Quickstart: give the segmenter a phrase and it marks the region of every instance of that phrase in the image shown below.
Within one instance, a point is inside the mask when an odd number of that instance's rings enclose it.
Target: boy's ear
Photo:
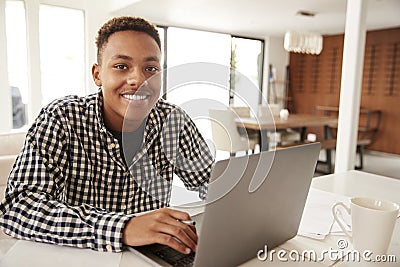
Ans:
[[[94,63],[92,67],[92,76],[95,83],[98,87],[102,86],[102,84],[100,76],[100,69],[101,67],[96,63]]]

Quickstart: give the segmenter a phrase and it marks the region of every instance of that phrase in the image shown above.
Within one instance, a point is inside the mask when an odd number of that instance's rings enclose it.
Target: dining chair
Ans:
[[[251,142],[259,143],[259,131],[255,130],[247,129],[242,127],[238,127],[239,134],[242,136],[247,138],[251,140]],[[250,107],[246,106],[233,106],[229,108],[234,112],[235,117],[246,118],[252,117],[251,116],[251,111]]]
[[[276,146],[287,145],[294,144],[299,142],[301,138],[300,133],[293,129],[289,128],[287,129],[283,129],[277,130],[269,135],[269,142]],[[274,104],[270,104],[269,106],[265,105],[259,105],[258,108],[258,115],[261,120],[264,117],[270,117],[269,113],[271,113],[275,120],[280,119],[279,116],[280,110],[278,105]]]
[[[237,128],[235,120],[235,114],[232,110],[228,109],[224,110],[220,110],[211,109],[209,112],[211,124],[212,136],[216,149],[218,150],[230,152],[230,156],[235,156],[238,151],[244,151],[247,155],[249,150],[254,151],[257,141],[240,135]]]
[[[0,202],[4,199],[7,185],[8,177],[14,163],[17,157],[20,152],[24,142],[26,133],[25,131],[16,131],[12,130],[11,132],[3,133],[0,134]],[[3,245],[7,245],[10,240],[11,242],[11,237],[5,234],[0,229],[0,259],[1,257]]]

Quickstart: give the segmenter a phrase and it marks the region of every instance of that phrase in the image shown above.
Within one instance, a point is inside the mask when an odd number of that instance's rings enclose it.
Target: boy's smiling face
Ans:
[[[93,65],[92,74],[96,85],[103,87],[104,108],[103,113],[105,124],[112,129],[119,131],[132,131],[137,129],[148,115],[159,98],[161,86],[161,75],[154,75],[161,71],[160,62],[161,56],[161,52],[156,42],[148,33],[128,30],[126,31],[120,31],[112,34],[102,49],[101,58],[101,63]]]

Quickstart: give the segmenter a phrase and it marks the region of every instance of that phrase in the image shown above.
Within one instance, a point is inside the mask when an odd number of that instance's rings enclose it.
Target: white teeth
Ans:
[[[144,100],[149,96],[145,95],[123,95],[124,98],[131,100]]]

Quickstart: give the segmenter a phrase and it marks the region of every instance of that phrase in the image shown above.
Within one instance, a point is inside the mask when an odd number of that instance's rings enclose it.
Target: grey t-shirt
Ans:
[[[127,165],[128,166],[137,152],[142,148],[143,142],[144,132],[146,121],[145,119],[144,121],[138,129],[132,132],[122,132],[116,131],[112,129],[108,129],[118,141],[120,146],[121,157],[122,157]]]

